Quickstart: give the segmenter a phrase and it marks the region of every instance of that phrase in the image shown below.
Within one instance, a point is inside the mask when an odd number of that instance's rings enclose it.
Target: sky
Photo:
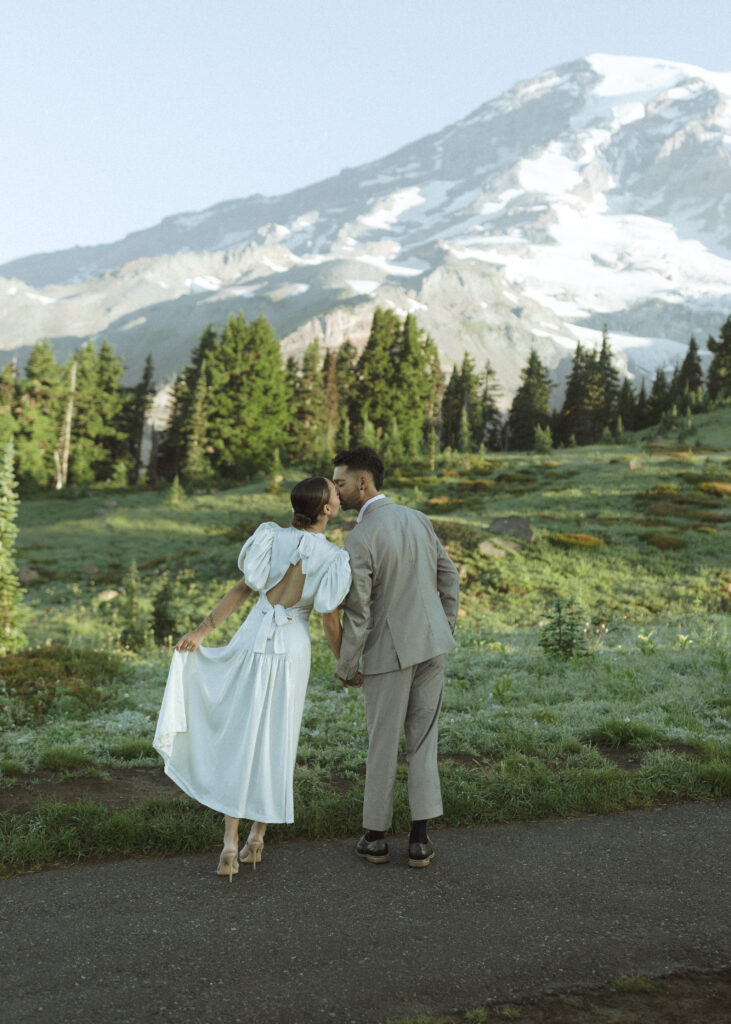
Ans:
[[[178,213],[203,209],[218,202],[255,193],[282,194],[385,155],[459,119],[512,85],[558,64],[598,52],[676,60],[717,71],[730,71],[731,16],[726,0],[450,0],[64,0],[2,0],[0,48],[0,264],[29,254],[112,241]]]

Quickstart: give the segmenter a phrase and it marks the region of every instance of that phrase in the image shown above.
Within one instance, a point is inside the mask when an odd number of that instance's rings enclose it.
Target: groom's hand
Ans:
[[[341,683],[342,687],[361,687],[363,684],[363,673],[359,671],[354,676],[346,680],[336,674],[334,675]]]

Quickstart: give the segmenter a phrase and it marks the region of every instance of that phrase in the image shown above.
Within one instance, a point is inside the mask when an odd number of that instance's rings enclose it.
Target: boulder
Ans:
[[[532,542],[534,535],[529,523],[525,518],[516,516],[509,516],[495,519],[489,526],[489,531],[498,534],[503,534],[527,541]]]
[[[503,558],[505,557],[507,552],[504,548],[500,547],[488,540],[484,540],[478,546],[479,552],[490,557]]]
[[[27,585],[39,581],[41,578],[41,574],[35,569],[28,567],[21,567],[18,571],[18,578],[21,585]]]

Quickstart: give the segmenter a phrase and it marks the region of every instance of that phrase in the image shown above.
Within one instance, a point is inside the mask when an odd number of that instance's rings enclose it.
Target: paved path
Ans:
[[[441,1012],[609,983],[622,974],[657,975],[670,972],[716,969],[729,963],[729,825],[731,801],[707,805],[689,804],[602,817],[433,832],[438,855],[426,871],[406,868],[406,836],[393,839],[391,863],[374,866],[355,858],[351,841],[289,843],[268,847],[256,874],[242,871],[231,883],[214,875],[216,855],[109,863],[25,876],[0,883],[0,1019],[8,1024],[32,1022],[115,1024],[170,1021],[179,1024],[312,1024],[322,1022],[366,1024],[418,1012]]]

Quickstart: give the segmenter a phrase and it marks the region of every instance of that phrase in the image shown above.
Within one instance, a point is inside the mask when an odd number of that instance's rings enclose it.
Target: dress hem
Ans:
[[[219,806],[213,806],[193,793],[190,789],[176,774],[167,763],[164,766],[164,772],[187,796],[204,806],[208,807],[214,811],[235,818],[240,819],[260,821],[265,824],[294,824],[294,818],[286,819],[279,819],[266,821],[253,815],[247,813],[229,809]]]

